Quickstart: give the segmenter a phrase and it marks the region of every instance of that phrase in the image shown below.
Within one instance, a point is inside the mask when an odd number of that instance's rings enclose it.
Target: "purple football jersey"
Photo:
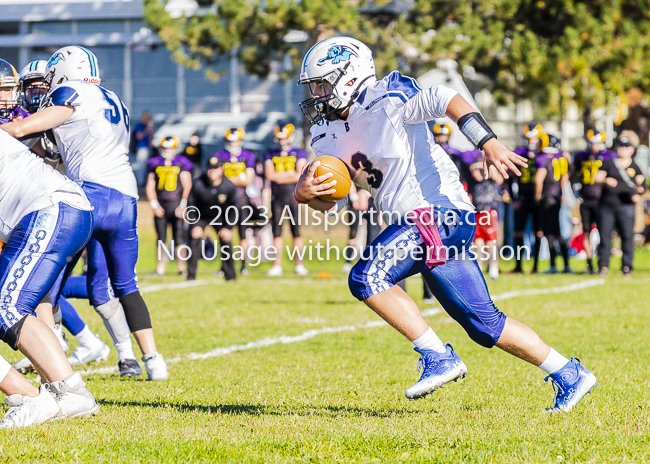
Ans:
[[[581,185],[580,196],[587,201],[596,201],[600,199],[602,192],[602,186],[595,184],[595,176],[602,167],[605,160],[616,158],[616,154],[608,150],[604,150],[595,154],[588,150],[576,154],[573,161],[575,175],[578,181]]]
[[[224,162],[224,173],[227,178],[232,178],[244,173],[247,168],[255,168],[255,154],[247,150],[242,150],[239,155],[234,155],[225,150],[215,153],[213,156],[218,158]]]
[[[182,156],[177,156],[172,159],[166,159],[161,156],[157,156],[149,160],[147,164],[147,171],[154,174],[156,182],[156,190],[158,201],[162,203],[171,203],[180,202],[182,195],[182,186],[180,180],[180,173],[186,171],[191,171],[193,165],[189,160]]]

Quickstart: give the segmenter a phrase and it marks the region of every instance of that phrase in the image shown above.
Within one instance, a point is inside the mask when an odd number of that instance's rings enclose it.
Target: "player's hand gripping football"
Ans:
[[[331,172],[317,177],[314,177],[316,169],[320,166],[320,161],[315,161],[304,168],[294,191],[294,194],[297,200],[304,203],[308,203],[314,199],[321,195],[328,195],[336,193],[336,190],[332,188],[337,184],[336,180],[325,183],[323,183],[334,175]]]
[[[516,154],[511,151],[504,145],[495,138],[487,141],[483,147],[485,154],[483,166],[485,179],[489,177],[489,166],[492,165],[502,174],[505,179],[509,178],[508,173],[508,169],[518,176],[522,175],[516,165],[524,167],[527,166],[527,160],[522,156]]]

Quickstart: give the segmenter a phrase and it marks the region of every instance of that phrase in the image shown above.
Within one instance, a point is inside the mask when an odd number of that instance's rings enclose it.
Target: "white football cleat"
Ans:
[[[63,332],[63,328],[62,328],[61,324],[55,324],[54,326],[50,326],[51,329],[57,338],[59,342],[60,343],[64,353],[67,354],[69,351],[69,342]]]
[[[27,396],[16,394],[6,397],[5,402],[10,408],[0,422],[0,428],[17,428],[46,423],[55,419],[59,415],[60,409],[54,397],[44,384],[39,387],[39,395],[35,397]]]
[[[49,389],[54,396],[60,408],[60,412],[57,419],[87,417],[98,414],[100,409],[93,396],[87,388],[85,383],[79,373],[77,371],[62,381],[51,382],[48,386]]]
[[[468,371],[466,365],[454,351],[451,345],[447,344],[445,353],[441,353],[431,350],[421,350],[415,347],[415,351],[421,354],[418,364],[418,369],[422,374],[418,382],[406,390],[405,394],[408,399],[415,400],[427,396],[451,381],[456,381],[465,377]]]
[[[158,353],[153,353],[155,354],[146,355],[141,358],[144,363],[147,374],[147,380],[160,381],[164,380],[168,380],[169,376],[168,369],[165,361],[162,355]]]
[[[352,264],[348,262],[346,262],[343,266],[341,270],[342,273],[348,276],[352,268]]]
[[[268,278],[269,277],[279,277],[283,275],[283,270],[281,266],[274,265],[267,273]]]
[[[489,267],[488,273],[489,277],[493,280],[497,280],[499,277],[499,268],[497,267],[491,267],[490,269]]]
[[[108,359],[110,352],[110,347],[106,344],[96,335],[97,339],[97,342],[91,346],[79,345],[68,359],[71,366],[86,364],[93,362],[100,362]]]
[[[298,265],[296,266],[295,267],[295,272],[300,276],[305,276],[309,275],[309,271],[303,266],[305,265]]]

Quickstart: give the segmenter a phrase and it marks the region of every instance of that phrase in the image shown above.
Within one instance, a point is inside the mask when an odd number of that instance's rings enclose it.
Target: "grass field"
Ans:
[[[429,322],[445,341],[452,343],[469,368],[469,377],[417,402],[406,401],[403,391],[417,379],[416,356],[409,343],[350,295],[339,262],[306,263],[313,276],[301,279],[290,272],[277,281],[264,276],[269,263],[252,270],[251,276],[227,284],[212,274],[218,264],[200,262],[199,287],[156,289],[153,285],[183,281],[180,277],[144,278],[153,268],[152,235],[142,230],[142,252],[139,267],[142,288],[152,314],[160,350],[170,361],[171,380],[160,383],[121,379],[115,374],[89,373],[85,378],[103,410],[93,419],[54,423],[22,430],[1,431],[0,456],[4,462],[553,462],[650,462],[649,321],[650,251],[638,251],[633,279],[625,280],[615,272],[604,281],[588,276],[504,276],[488,285],[502,311],[529,324],[562,354],[579,357],[597,376],[601,385],[570,414],[546,415],[542,411],[552,403],[552,389],[541,371],[495,349],[486,350],[473,343],[456,323],[435,307],[426,307]],[[106,342],[110,341],[100,321],[86,302],[74,301],[88,323]],[[578,290],[532,295],[512,293],[521,290],[549,289],[587,282],[589,286]],[[410,279],[407,290],[420,304],[422,293],[420,279]],[[117,363],[114,351],[109,361],[87,369],[111,368]],[[328,269],[331,279],[316,279],[315,272]],[[3,346],[2,353],[12,362],[19,358]],[[574,268],[579,271],[585,264],[575,261]],[[621,265],[615,258],[612,270]]]

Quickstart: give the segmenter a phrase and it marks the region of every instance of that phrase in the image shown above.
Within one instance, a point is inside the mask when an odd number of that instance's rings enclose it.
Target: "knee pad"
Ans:
[[[130,331],[135,332],[141,330],[152,328],[149,312],[147,306],[138,290],[137,291],[124,296],[119,299],[122,304]]]
[[[108,320],[119,310],[120,306],[120,302],[117,298],[113,298],[106,303],[98,306],[94,306],[95,311],[98,313],[103,320]]]
[[[462,325],[469,336],[474,342],[486,348],[491,348],[498,342],[504,327],[506,317],[502,312],[495,308],[495,310],[489,317],[481,318],[472,318],[464,322]]]

